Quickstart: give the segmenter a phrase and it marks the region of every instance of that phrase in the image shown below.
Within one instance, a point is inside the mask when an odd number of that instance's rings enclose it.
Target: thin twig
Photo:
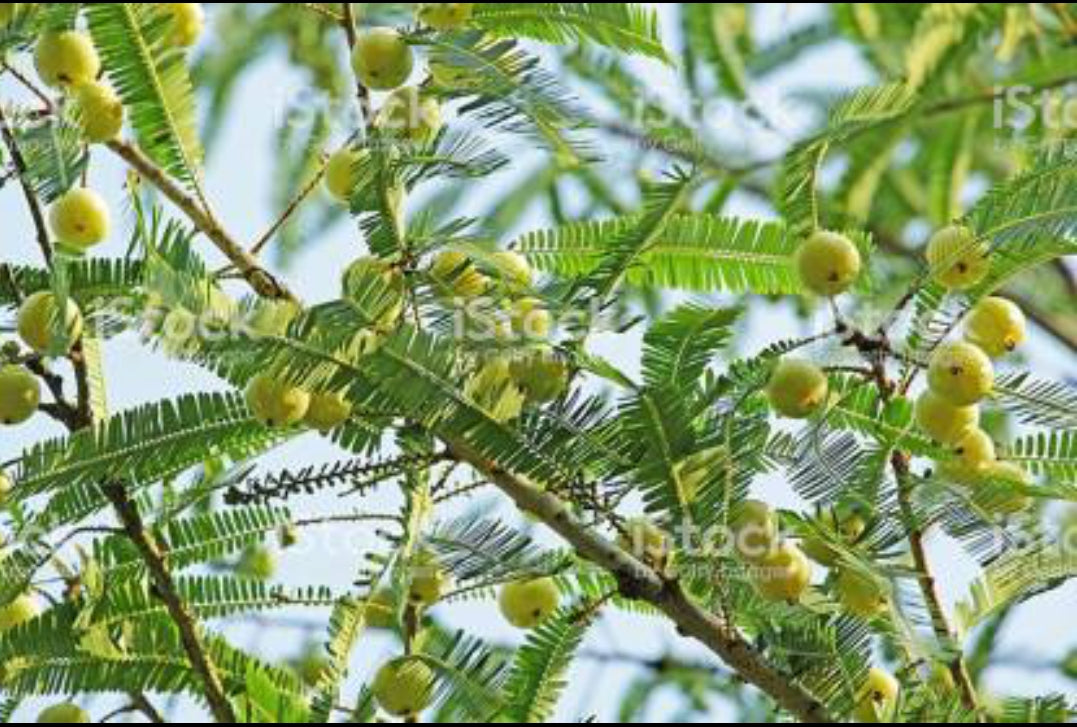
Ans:
[[[0,131],[17,173],[19,180],[36,232],[36,240],[47,263],[51,268],[53,252],[48,230],[40,202],[37,197],[26,176],[28,168],[27,164],[8,121],[2,105],[0,103]]]

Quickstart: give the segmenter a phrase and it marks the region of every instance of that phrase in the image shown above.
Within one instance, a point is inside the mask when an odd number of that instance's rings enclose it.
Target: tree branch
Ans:
[[[560,499],[525,484],[493,462],[487,461],[463,443],[448,443],[453,455],[487,477],[523,511],[534,515],[569,543],[582,558],[609,571],[618,581],[621,592],[625,597],[648,602],[662,611],[677,625],[679,632],[702,643],[747,681],[766,693],[783,709],[805,723],[824,723],[832,721],[824,705],[796,684],[791,677],[775,670],[750,646],[734,627],[716,616],[703,610],[688,598],[678,582],[664,579],[583,524]]]
[[[261,297],[276,299],[295,299],[285,285],[260,266],[257,260],[218,223],[199,203],[138,149],[125,142],[113,140],[107,147],[126,162],[146,180],[181,210],[199,230],[209,238]]]
[[[0,104],[0,133],[12,159],[36,232],[36,239],[47,264],[51,266],[53,253],[48,230],[40,202],[26,178],[27,165],[4,111],[2,104]]]

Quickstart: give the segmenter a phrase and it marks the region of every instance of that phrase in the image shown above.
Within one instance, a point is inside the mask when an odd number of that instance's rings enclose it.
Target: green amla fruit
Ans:
[[[288,300],[260,300],[247,318],[247,324],[248,332],[254,337],[282,337],[286,335],[292,322],[302,314],[303,310],[299,303]]]
[[[84,139],[90,143],[104,143],[117,138],[122,130],[124,121],[124,108],[121,100],[111,87],[103,83],[95,81],[83,84],[77,87],[74,93],[74,98],[78,111],[78,122]]]
[[[510,372],[512,380],[529,402],[536,404],[544,404],[558,399],[563,396],[569,385],[569,371],[564,362],[551,351],[537,351],[521,357],[513,359],[510,365]]]
[[[818,231],[811,235],[797,250],[796,263],[801,282],[811,292],[824,297],[834,297],[848,290],[860,275],[862,264],[861,255],[853,242],[841,234],[827,231]]]
[[[544,302],[536,298],[524,298],[513,302],[510,313],[510,322],[513,333],[527,341],[544,341],[550,338],[553,325],[552,315],[546,307]]]
[[[442,128],[443,124],[440,103],[432,96],[422,94],[418,88],[411,86],[394,90],[385,100],[374,121],[375,127],[385,134],[419,144],[427,144],[433,141]]]
[[[862,723],[884,723],[891,722],[894,716],[900,691],[900,684],[892,675],[880,669],[872,668],[869,673],[865,683],[860,691],[859,700],[854,710],[853,718]]]
[[[404,657],[392,661],[381,667],[374,677],[371,688],[374,699],[382,710],[392,716],[400,718],[414,718],[429,706],[432,699],[435,680],[434,672],[419,657]]]
[[[865,619],[871,619],[885,614],[889,608],[889,594],[888,589],[871,577],[851,569],[843,569],[838,574],[834,584],[835,592],[839,601],[851,613]]]
[[[965,334],[966,340],[980,348],[991,357],[996,359],[1014,351],[1027,340],[1027,321],[1020,307],[1008,300],[996,297],[988,297],[978,303],[971,311],[966,321]]]
[[[95,80],[101,69],[100,59],[92,41],[88,35],[79,31],[70,30],[57,32],[46,32],[37,43],[34,59],[38,74],[45,83],[51,87],[69,89]]]
[[[728,453],[727,448],[719,446],[710,448],[694,453],[683,459],[674,466],[674,472],[681,495],[685,503],[694,502],[703,486],[712,475],[715,470],[727,463]]]
[[[382,328],[390,328],[397,323],[403,312],[407,289],[405,277],[400,268],[387,261],[371,256],[367,256],[358,259],[349,266],[342,277],[342,286],[344,297],[364,302],[364,307],[379,307],[374,313],[377,317],[377,325]],[[371,288],[383,291],[384,295],[379,297],[369,295]]]
[[[926,256],[933,278],[948,289],[965,290],[974,287],[984,280],[990,271],[989,251],[987,245],[979,239],[966,227],[955,225],[938,230],[928,243]]]
[[[499,606],[502,614],[509,623],[517,628],[526,630],[535,628],[557,611],[560,603],[560,592],[555,582],[550,578],[539,578],[506,584],[502,588],[499,598]]]
[[[475,3],[421,3],[417,12],[417,18],[422,24],[437,30],[444,31],[457,29],[463,27],[471,20]]]
[[[776,552],[778,548],[780,527],[778,515],[768,504],[758,500],[748,499],[737,505],[734,509],[731,524],[731,535],[734,539],[733,544],[736,551],[745,561],[752,563],[763,563]]]
[[[280,381],[268,374],[259,374],[250,381],[246,391],[246,399],[254,418],[269,427],[294,425],[303,420],[310,406],[311,400],[310,394],[299,388]]]
[[[381,630],[391,630],[396,626],[397,612],[393,594],[389,589],[380,589],[369,598],[364,609],[365,624],[370,628]]]
[[[414,65],[413,51],[403,37],[393,28],[380,27],[367,30],[361,33],[357,39],[352,58],[353,69],[362,84],[371,89],[385,91],[394,89],[404,84],[411,75]]]
[[[797,359],[783,359],[776,367],[766,388],[766,392],[772,408],[782,416],[794,419],[806,419],[826,403],[829,392],[829,382],[825,373],[820,368],[809,362]]]
[[[443,568],[434,554],[427,551],[420,551],[413,557],[410,569],[410,583],[408,593],[409,602],[414,606],[431,607],[437,603],[451,587],[452,583],[451,577]]]
[[[346,147],[332,154],[326,164],[324,178],[324,182],[326,189],[333,198],[344,203],[349,203],[362,178],[362,166],[369,156],[369,152]]]
[[[12,365],[0,366],[0,423],[10,426],[21,424],[30,419],[36,412],[40,403],[41,388],[38,379],[22,366]]]
[[[997,458],[996,449],[993,441],[989,435],[979,428],[967,430],[954,446],[954,453],[957,458],[957,466],[968,472],[978,472],[982,470],[988,465],[994,463]]]
[[[513,376],[512,367],[516,364],[504,358],[494,358],[485,363],[465,384],[464,391],[466,396],[484,410],[491,419],[500,422],[506,422],[517,418],[523,410],[527,395],[519,386]]]
[[[92,723],[88,713],[80,707],[71,703],[61,703],[44,709],[39,715],[37,719],[37,723],[46,723],[67,724],[76,723],[80,724],[85,723]]]
[[[311,395],[309,406],[303,421],[312,428],[324,433],[330,432],[348,421],[352,412],[352,406],[341,393],[324,393]]]
[[[999,515],[1014,515],[1030,509],[1033,504],[1033,498],[1021,490],[1034,484],[1031,475],[1019,465],[1013,462],[995,461],[987,464],[980,471],[980,478],[984,486],[976,490],[972,499],[986,511]]]
[[[0,508],[5,506],[8,498],[14,490],[14,483],[10,477],[4,472],[0,470]],[[0,545],[2,545],[2,538],[0,538]],[[2,555],[0,555],[0,559],[2,559]]]
[[[533,283],[533,271],[526,257],[515,251],[500,251],[491,255],[490,261],[506,285],[510,290],[517,291],[525,290],[531,287]]]
[[[40,612],[39,606],[34,598],[28,595],[21,595],[5,606],[0,607],[0,634],[20,626],[36,618]]]
[[[169,41],[172,45],[184,48],[194,46],[202,36],[205,24],[205,13],[200,3],[166,3],[161,6],[170,16],[172,20],[172,31],[169,37]]]
[[[995,377],[993,365],[989,357],[977,346],[964,342],[955,342],[940,346],[933,355],[930,362],[928,374],[929,386],[935,395],[955,406],[970,406],[978,403],[990,394],[994,387]]]
[[[975,428],[979,425],[980,411],[978,405],[958,406],[928,389],[918,399],[915,406],[915,416],[920,430],[936,441],[948,445],[956,443],[968,429]]]
[[[43,355],[49,354],[59,349],[61,342],[69,347],[81,337],[83,329],[83,317],[77,304],[71,299],[66,300],[66,312],[63,322],[60,321],[57,298],[51,292],[42,291],[32,295],[25,300],[19,310],[17,324],[17,331],[24,343],[36,352]],[[57,333],[63,334],[58,338]]]
[[[260,581],[268,581],[275,575],[277,566],[276,559],[272,551],[265,547],[258,546],[247,549],[243,554],[236,568],[237,574],[248,579]]]
[[[823,512],[818,521],[818,526],[830,533],[838,540],[848,545],[856,543],[863,535],[867,528],[867,522],[853,507],[840,505]],[[840,553],[823,537],[812,535],[804,538],[801,544],[803,551],[815,562],[827,567],[834,567],[840,559]]]
[[[109,235],[111,226],[110,212],[107,203],[97,192],[80,186],[71,190],[54,202],[49,211],[50,228],[58,241],[65,246],[80,251],[85,251],[105,241]]]
[[[443,297],[469,299],[477,298],[487,293],[490,287],[490,281],[474,264],[465,253],[457,251],[445,251],[436,256],[430,267],[429,274]]]
[[[783,543],[767,557],[753,566],[755,584],[758,592],[765,600],[777,602],[782,601],[792,603],[798,601],[810,587],[812,573],[812,566],[810,561],[799,548],[790,543]]]
[[[312,688],[320,684],[330,667],[329,660],[321,648],[317,646],[312,646],[306,650],[294,664],[295,671],[305,685]]]

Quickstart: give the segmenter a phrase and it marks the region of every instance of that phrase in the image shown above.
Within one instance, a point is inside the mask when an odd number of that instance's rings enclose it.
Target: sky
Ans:
[[[226,227],[239,239],[254,241],[275,219],[270,205],[274,131],[285,107],[302,90],[302,79],[289,69],[281,53],[266,57],[247,73],[233,100],[233,109],[207,171],[207,191]],[[1021,666],[991,670],[989,684],[1001,692],[1036,694],[1051,688],[1077,696],[1074,686],[1029,667],[1024,661],[1058,658],[1077,645],[1072,625],[1072,611],[1077,589],[1070,587],[1033,601],[1008,628],[1002,652],[1020,657]],[[127,335],[109,343],[105,352],[109,405],[115,411],[185,392],[223,388],[221,382],[197,368],[164,359]],[[324,584],[346,590],[357,567],[345,548],[372,543],[369,533],[355,528],[305,532],[303,547],[281,554],[280,582],[297,585]],[[870,81],[851,49],[831,48],[808,55],[793,69],[754,91],[763,108],[781,109],[790,135],[808,120],[788,99],[788,89],[807,81],[827,81],[836,89]],[[589,651],[627,653],[649,658],[671,651],[700,662],[710,658],[705,650],[681,643],[666,623],[612,612],[596,626],[585,648]],[[337,288],[339,272],[363,251],[351,226],[342,224],[303,250],[286,276],[300,296],[311,303],[323,301]],[[265,620],[219,624],[239,644],[254,648],[268,659],[287,659],[300,653],[310,636],[318,636],[328,613],[310,611],[267,616]],[[592,714],[607,722],[616,712],[618,695],[637,672],[631,667],[580,662],[574,669],[559,714],[564,720]],[[14,185],[0,190],[0,259],[24,263],[37,261],[28,218]],[[503,624],[492,601],[438,607],[435,615],[452,625],[477,631],[501,643],[517,643],[522,635]],[[777,338],[804,331],[788,310],[777,316],[771,308],[751,315],[745,329],[744,350],[754,350]],[[399,499],[387,491],[358,502],[338,501],[333,493],[291,503],[297,517],[345,509],[392,513]],[[334,461],[348,456],[311,434],[262,459],[265,469],[302,462]],[[936,538],[931,551],[940,567],[941,583],[949,601],[964,596],[971,571],[968,561],[954,556],[951,545]],[[812,4],[767,4],[753,20],[763,33],[777,35],[819,12]],[[96,151],[90,184],[105,194],[121,219],[124,170],[102,151]],[[38,416],[30,426],[0,431],[0,461],[8,460],[32,442],[62,433],[57,426]],[[762,156],[782,148],[783,136],[760,132],[736,117],[722,117],[731,136]],[[1054,344],[1037,334],[1028,358],[1045,377],[1071,374],[1072,364]],[[399,648],[387,639],[377,637],[357,650],[350,695],[360,679]],[[638,339],[606,337],[597,340],[598,350],[631,370],[636,364],[629,352],[638,350]],[[759,482],[757,494],[784,506],[799,506],[787,484],[775,478]],[[634,64],[652,88],[672,91],[677,85],[668,71],[648,62]],[[121,256],[126,248],[125,221],[95,254]],[[754,200],[734,198],[731,213],[749,216],[773,216]],[[663,720],[678,703],[667,696],[657,702],[652,718]],[[18,94],[10,85],[0,81],[0,94],[5,100]],[[538,213],[527,218],[523,226],[542,226],[546,221]],[[554,540],[539,528],[534,537],[553,544]],[[718,704],[711,719],[729,717]],[[675,30],[667,24],[667,34],[675,45]],[[95,713],[112,702],[96,702]],[[177,714],[194,715],[186,706]],[[202,249],[213,259],[208,243]]]

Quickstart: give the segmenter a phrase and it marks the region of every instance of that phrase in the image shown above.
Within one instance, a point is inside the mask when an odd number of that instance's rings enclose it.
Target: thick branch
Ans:
[[[259,295],[268,298],[295,298],[285,285],[260,266],[255,257],[248,252],[189,194],[138,149],[122,141],[113,141],[108,144],[109,148],[181,210],[200,231],[208,237]]]
[[[454,443],[449,446],[453,454],[487,477],[516,503],[518,508],[534,515],[568,542],[582,558],[609,571],[617,579],[622,593],[627,597],[647,602],[661,610],[677,625],[679,632],[704,644],[745,680],[769,695],[781,708],[806,723],[823,723],[832,721],[823,704],[794,683],[791,677],[775,670],[749,645],[734,627],[693,603],[677,582],[666,580],[584,525],[561,500],[525,484],[492,462],[486,460],[465,445]]]

